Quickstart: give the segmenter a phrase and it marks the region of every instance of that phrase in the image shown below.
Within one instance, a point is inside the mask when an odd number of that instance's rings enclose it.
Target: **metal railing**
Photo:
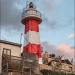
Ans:
[[[22,17],[33,16],[41,17],[41,13],[40,12],[36,10],[31,9],[29,10],[23,10]]]

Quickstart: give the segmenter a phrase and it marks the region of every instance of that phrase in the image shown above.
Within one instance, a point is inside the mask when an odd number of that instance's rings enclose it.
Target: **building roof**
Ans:
[[[20,47],[23,45],[21,44],[12,42],[4,40],[0,40],[0,44],[1,43],[12,45]]]

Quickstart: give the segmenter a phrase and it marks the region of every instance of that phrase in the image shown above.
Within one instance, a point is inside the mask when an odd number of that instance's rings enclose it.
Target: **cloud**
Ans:
[[[53,53],[57,55],[55,56],[60,56],[58,55],[63,56],[64,56],[65,59],[70,59],[70,61],[73,57],[74,59],[74,48],[72,48],[67,44],[64,43],[60,44],[57,46],[50,44],[47,42],[43,42],[42,45],[44,51],[48,51],[50,54]]]
[[[1,5],[0,10],[0,20],[1,34],[1,39],[6,39],[12,41],[13,38],[15,43],[16,40],[15,39],[17,36],[19,38],[20,33],[23,32],[23,25],[21,23],[21,19],[22,9],[24,6],[24,1],[23,3],[24,0],[21,1],[17,0],[1,0],[0,3],[0,7]],[[14,37],[14,35],[15,35],[15,36]],[[11,37],[12,37],[12,38],[11,39]]]
[[[69,57],[73,58],[74,56],[74,49],[69,46],[70,45],[65,44],[61,44],[56,47],[60,50],[58,51],[62,51],[60,52],[62,53],[66,56],[64,57],[68,57],[69,59]]]
[[[75,33],[71,33],[70,35],[69,33],[68,39],[75,39]]]
[[[38,10],[40,7],[40,12],[41,10],[42,14],[46,14],[42,16],[46,16],[45,15],[47,16],[54,12],[54,11],[57,7],[58,6],[63,3],[64,0],[40,0],[36,3],[38,3],[37,8],[38,6]],[[39,4],[40,3],[40,6]],[[43,10],[44,10],[44,11],[43,12]]]
[[[10,0],[1,0],[1,6],[0,11],[1,9],[1,15],[0,13],[1,17],[1,21],[0,21],[2,25],[7,25],[8,26],[13,24],[18,24],[19,26],[18,22],[19,24],[21,17],[20,19],[21,15],[21,11],[19,10],[18,9],[15,5],[16,1]],[[14,25],[14,26],[15,26],[16,25]]]
[[[43,51],[47,51],[51,54],[56,54],[56,56],[57,56],[61,55],[60,56],[64,55],[60,52],[62,51],[58,51],[60,50],[56,48],[58,47],[47,42],[42,42],[42,44],[41,44],[43,48]]]

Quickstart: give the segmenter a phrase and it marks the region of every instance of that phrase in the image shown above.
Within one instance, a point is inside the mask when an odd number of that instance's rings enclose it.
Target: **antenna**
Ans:
[[[23,33],[21,33],[20,38],[20,45],[21,43]]]

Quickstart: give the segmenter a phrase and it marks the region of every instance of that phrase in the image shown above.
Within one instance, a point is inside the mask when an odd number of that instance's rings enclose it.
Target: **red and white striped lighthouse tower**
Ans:
[[[40,64],[42,64],[41,49],[40,42],[39,29],[39,25],[42,21],[41,15],[39,11],[37,11],[35,5],[34,6],[33,2],[29,2],[26,7],[23,11],[22,18],[22,24],[26,25],[25,26],[25,41],[23,53],[24,51],[30,54],[35,54],[38,58],[39,65]]]

